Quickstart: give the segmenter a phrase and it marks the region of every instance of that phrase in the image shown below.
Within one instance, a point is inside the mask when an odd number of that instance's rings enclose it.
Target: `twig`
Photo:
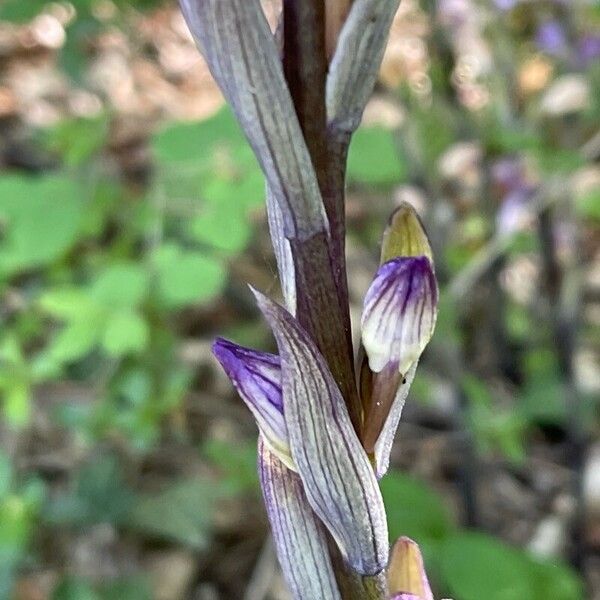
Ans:
[[[582,478],[586,441],[586,437],[582,419],[582,403],[578,392],[573,369],[573,359],[580,301],[580,277],[575,264],[562,267],[558,258],[554,238],[553,216],[551,207],[547,207],[539,215],[539,232],[545,276],[545,280],[550,306],[550,319],[552,327],[553,339],[565,396],[565,404],[567,412],[567,432],[569,445],[568,462],[572,472],[573,482],[572,488],[576,503],[576,510],[572,527],[572,562],[576,568],[581,568],[585,553]],[[574,248],[571,262],[576,263],[577,252]]]
[[[276,560],[275,553],[271,536],[269,535],[264,543],[256,563],[244,596],[244,600],[264,600],[267,596],[274,576],[276,572]]]

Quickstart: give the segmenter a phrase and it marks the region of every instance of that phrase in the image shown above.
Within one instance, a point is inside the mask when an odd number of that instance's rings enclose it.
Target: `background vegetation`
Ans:
[[[251,419],[208,353],[216,333],[265,350],[273,345],[245,287],[246,281],[274,295],[279,292],[263,209],[263,181],[256,162],[198,55],[173,1],[75,0],[68,2],[4,0],[0,12],[0,598],[69,600],[286,599],[269,539],[255,472],[255,431]],[[600,448],[598,444],[600,251],[600,12],[594,3],[504,0],[402,0],[375,95],[353,142],[348,167],[349,278],[356,314],[376,266],[379,240],[386,218],[398,200],[409,200],[421,211],[431,234],[443,294],[438,326],[414,384],[393,456],[394,470],[382,481],[392,536],[409,535],[423,545],[437,591],[456,600],[572,600],[600,597]]]

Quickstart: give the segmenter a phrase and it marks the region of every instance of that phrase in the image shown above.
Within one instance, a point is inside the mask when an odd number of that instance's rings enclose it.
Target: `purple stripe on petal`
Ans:
[[[253,414],[259,427],[271,449],[288,465],[292,466],[290,455],[287,429],[283,413],[283,409],[281,385],[281,371],[279,358],[274,355],[245,348],[222,338],[217,338],[213,344],[213,353],[224,369],[239,394]]]
[[[383,264],[379,269],[365,297],[362,318],[362,340],[371,370],[378,374],[389,362],[398,362],[400,373],[406,374],[411,365],[418,359],[432,335],[436,320],[438,296],[437,285],[431,263],[426,256],[398,257]]]
[[[259,306],[272,328],[278,344],[282,367],[282,383],[285,406],[285,415],[292,456],[309,502],[335,539],[347,561],[354,570],[363,575],[375,575],[386,567],[388,555],[387,522],[381,494],[370,462],[354,430],[342,396],[323,358],[310,337],[295,319],[281,307],[263,295],[255,291]]]
[[[259,439],[259,473],[263,494],[280,564],[287,583],[295,599],[300,600],[336,600],[341,599],[328,550],[326,537],[323,525],[315,515],[308,502],[299,476],[284,465]]]

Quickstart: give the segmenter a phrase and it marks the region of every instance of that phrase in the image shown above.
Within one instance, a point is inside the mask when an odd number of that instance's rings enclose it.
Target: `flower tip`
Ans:
[[[417,543],[407,537],[402,537],[397,540],[392,549],[388,570],[388,585],[393,598],[404,599],[416,598],[422,600],[434,600],[425,570],[421,552]]]
[[[406,202],[402,202],[391,215],[383,236],[381,256],[381,264],[397,257],[408,257],[425,256],[433,263],[433,252],[421,220],[414,207]]]
[[[213,355],[221,365],[227,374],[231,377],[232,369],[236,361],[235,352],[235,344],[221,337],[217,337],[213,342],[211,346],[211,350]]]
[[[258,307],[265,317],[270,323],[270,318],[274,313],[276,307],[276,303],[266,295],[257,289],[252,286],[253,285],[248,284],[249,289],[254,296]]]

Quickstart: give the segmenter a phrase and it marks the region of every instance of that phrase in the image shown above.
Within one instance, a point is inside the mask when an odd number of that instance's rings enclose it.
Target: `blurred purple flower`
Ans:
[[[509,190],[521,185],[524,179],[524,169],[521,161],[517,158],[504,158],[497,161],[492,167],[492,176],[493,182],[503,190]]]
[[[460,27],[466,23],[473,8],[471,2],[468,0],[438,0],[437,5],[437,11],[440,21],[447,26],[452,28],[456,28]]]
[[[504,11],[508,11],[514,8],[520,1],[521,0],[493,0],[495,6],[500,10]]]
[[[577,48],[577,57],[581,66],[586,67],[595,60],[600,57],[600,35],[596,34],[586,34],[578,41]]]
[[[564,28],[558,21],[552,20],[544,23],[539,26],[535,38],[536,44],[540,50],[550,55],[557,56],[563,55],[567,47],[567,37]]]
[[[537,188],[528,181],[523,161],[516,157],[499,159],[492,167],[491,172],[492,180],[497,187],[501,198],[501,204],[496,217],[496,225],[499,235],[509,235],[522,229],[529,222],[531,214],[529,202]]]
[[[516,190],[504,197],[501,205],[496,217],[496,224],[497,232],[501,235],[510,235],[524,229],[524,228],[530,220],[531,214],[529,203],[533,190],[524,188]]]

